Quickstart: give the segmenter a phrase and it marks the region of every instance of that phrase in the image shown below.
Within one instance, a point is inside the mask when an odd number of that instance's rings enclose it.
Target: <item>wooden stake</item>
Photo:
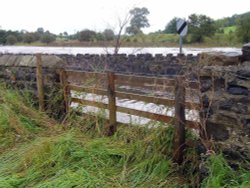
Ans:
[[[42,61],[41,54],[36,54],[36,61],[37,65],[36,74],[37,86],[38,96],[39,106],[39,110],[43,112],[45,111],[44,92],[43,74],[42,65]]]
[[[68,81],[67,74],[65,70],[61,70],[60,75],[60,82],[62,86],[64,95],[64,99],[65,113],[67,114],[69,113],[70,105],[70,91],[68,85]]]
[[[176,163],[181,164],[183,160],[183,152],[185,148],[185,126],[186,122],[185,117],[185,88],[183,84],[183,80],[179,77],[176,79],[175,92],[175,118],[174,137],[174,154],[173,158]]]
[[[116,131],[117,127],[116,108],[116,104],[115,87],[115,76],[113,72],[107,72],[108,84],[108,90],[107,88],[108,94],[108,99],[109,117],[109,124],[106,128],[106,135],[109,136],[113,135]]]

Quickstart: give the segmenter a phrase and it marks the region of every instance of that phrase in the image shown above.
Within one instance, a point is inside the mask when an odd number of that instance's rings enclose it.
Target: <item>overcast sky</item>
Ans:
[[[115,29],[118,25],[118,18],[124,18],[127,13],[134,7],[147,7],[151,14],[148,17],[151,27],[143,31],[148,32],[155,31],[164,29],[165,25],[174,17],[178,17],[187,18],[191,13],[204,14],[214,19],[230,16],[234,14],[239,14],[250,11],[250,0],[0,0],[1,5],[0,18],[0,25],[2,29],[20,30],[24,29],[30,31],[35,31],[39,26],[54,33],[58,33],[66,31],[69,33],[73,33],[80,30],[88,28],[97,31],[101,31],[107,28]]]

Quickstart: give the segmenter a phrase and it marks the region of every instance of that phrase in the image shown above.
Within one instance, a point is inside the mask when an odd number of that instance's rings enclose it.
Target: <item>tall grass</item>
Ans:
[[[0,147],[0,154],[4,150],[8,148],[13,147],[18,143],[32,139],[37,133],[41,131],[46,127],[51,127],[54,122],[53,120],[49,120],[45,115],[35,111],[31,108],[24,102],[23,98],[13,91],[6,90],[6,88],[1,85],[0,90]]]
[[[202,185],[207,188],[218,187],[242,188],[246,188],[250,187],[250,171],[247,170],[240,167],[238,170],[235,170],[230,167],[228,163],[225,159],[222,154],[218,154],[220,155],[213,155],[207,160],[207,164],[209,171],[209,175],[204,181]]]
[[[44,114],[37,111],[30,107],[17,93],[4,89],[0,90],[1,101],[0,106],[1,154],[0,152],[0,187],[153,187],[151,186],[164,187],[176,184],[184,184],[188,181],[180,177],[173,167],[171,151],[172,129],[153,129],[134,127],[130,126],[126,127],[119,127],[118,132],[111,138],[103,137],[102,132],[104,122],[100,119],[82,118],[78,116],[74,116],[70,118],[71,125],[67,127],[58,125]],[[163,147],[164,142],[169,143],[168,147]]]
[[[0,158],[1,162],[0,169],[0,185],[3,187],[156,187],[169,187],[175,184],[186,184],[185,178],[179,177],[174,169],[174,165],[171,161],[171,156],[167,156],[160,152],[156,152],[157,148],[153,147],[158,144],[153,142],[153,138],[151,134],[147,136],[142,140],[131,140],[129,144],[121,136],[117,135],[113,138],[89,136],[81,132],[78,128],[74,128],[52,137],[40,137],[35,139],[29,143],[4,153]],[[147,145],[152,141],[153,145]]]
[[[182,166],[178,166],[172,162],[172,151],[173,129],[171,126],[167,128],[161,127],[156,128],[138,127],[129,125],[119,127],[115,135],[111,137],[103,137],[102,130],[106,122],[100,118],[93,119],[86,116],[77,116],[73,113],[70,117],[68,126],[56,125],[55,121],[50,119],[44,114],[39,112],[32,108],[18,95],[14,91],[9,91],[5,88],[0,90],[0,162],[0,188],[22,188],[31,187],[42,188],[57,187],[61,188],[84,187],[141,187],[145,188],[158,187],[193,187],[199,185],[196,181],[198,176],[198,158],[193,146],[187,148],[184,162]],[[243,169],[236,171],[229,166],[221,154],[210,158],[207,163],[210,174],[203,183],[201,187],[248,187],[250,177],[250,173]],[[189,131],[187,134],[187,140],[196,139]]]

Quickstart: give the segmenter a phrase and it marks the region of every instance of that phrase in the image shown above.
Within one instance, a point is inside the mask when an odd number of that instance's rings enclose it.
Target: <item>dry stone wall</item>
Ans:
[[[127,54],[108,55],[110,54],[101,55],[89,54],[79,54],[75,56],[71,55],[59,55],[67,64],[67,68],[80,70],[93,71],[99,71],[110,70],[115,72],[129,74],[152,75],[172,75],[181,74],[182,70],[186,68],[185,63],[191,64],[197,62],[200,56],[193,56],[192,54],[185,56],[183,55],[173,56],[173,54],[161,55],[163,54],[157,54],[154,56],[151,54],[125,55]]]
[[[207,126],[209,134],[210,134],[217,140],[225,140],[229,138],[231,133],[236,131],[238,135],[250,136],[250,66],[249,62],[245,62],[240,66],[230,66],[226,67],[222,66],[207,66],[202,69],[200,73],[201,88],[201,92],[204,108],[205,106],[204,112],[208,118]],[[217,132],[220,131],[220,134]]]
[[[202,125],[206,127],[206,134],[220,145],[223,152],[228,159],[233,160],[237,160],[236,163],[242,160],[250,161],[250,60],[246,61],[247,57],[243,54],[234,64],[230,63],[230,65],[222,63],[219,65],[215,63],[196,67],[196,73],[198,74],[201,85],[200,89],[201,93],[201,103],[203,107],[200,114],[205,123]]]

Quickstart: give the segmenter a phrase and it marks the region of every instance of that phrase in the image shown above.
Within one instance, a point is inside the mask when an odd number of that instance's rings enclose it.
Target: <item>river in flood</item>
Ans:
[[[28,46],[30,47],[22,46],[0,46],[0,53],[29,54],[41,53],[44,54],[70,54],[74,55],[79,54],[111,54],[114,52],[114,48],[92,47],[38,47]],[[179,48],[165,47],[157,47],[135,48],[131,47],[127,48],[123,47],[124,48],[120,48],[119,53],[130,54],[137,54],[150,53],[154,55],[157,54],[161,54],[165,55],[171,53],[175,55],[179,53]],[[239,55],[242,53],[240,48],[236,48],[215,47],[211,48],[183,48],[183,53],[196,55],[203,52],[221,52],[226,54],[227,55]]]

